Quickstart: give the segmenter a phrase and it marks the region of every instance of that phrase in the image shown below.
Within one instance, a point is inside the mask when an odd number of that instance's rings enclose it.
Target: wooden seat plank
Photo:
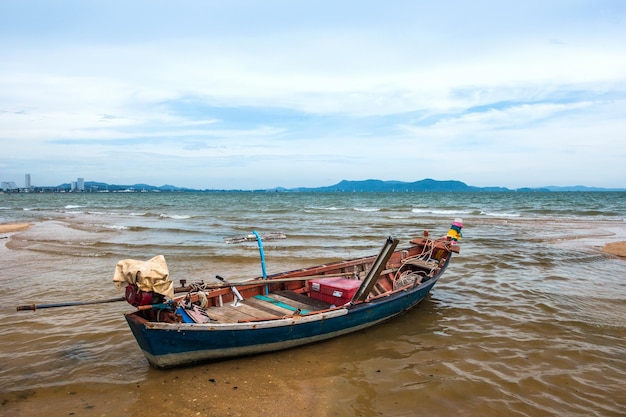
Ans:
[[[238,321],[229,313],[225,307],[213,307],[208,309],[207,310],[207,314],[209,318],[213,321],[220,323],[232,323]]]
[[[240,312],[249,316],[249,318],[260,319],[266,318],[273,319],[279,317],[275,314],[269,313],[266,311],[246,303],[247,300],[244,300],[244,302],[240,302],[236,307],[230,306],[231,309],[236,309]]]
[[[280,307],[275,304],[255,298],[249,298],[244,300],[246,303],[274,315],[282,316],[291,315],[295,311]]]
[[[308,310],[324,310],[330,308],[331,304],[323,301],[314,299],[303,294],[302,294],[287,290],[282,291],[278,291],[272,294],[274,295],[278,295],[288,299],[299,303],[308,306]]]

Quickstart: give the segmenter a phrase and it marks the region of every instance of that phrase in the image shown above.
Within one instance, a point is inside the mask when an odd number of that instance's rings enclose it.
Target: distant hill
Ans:
[[[548,186],[544,188],[550,191],[556,191],[560,192],[567,191],[592,192],[597,191],[626,191],[622,188],[608,188],[590,187],[579,185],[574,186],[565,186],[567,187],[559,186]]]
[[[431,179],[425,179],[413,182],[391,181],[385,181],[373,179],[355,181],[343,180],[335,185],[313,188],[304,188],[304,187],[288,189],[280,187],[267,191],[304,192],[548,192],[553,191],[557,192],[576,191],[592,192],[593,191],[626,191],[626,189],[613,188],[609,189],[596,187],[574,186],[563,187],[551,186],[532,188],[529,187],[525,188],[511,189],[504,187],[492,186],[494,187],[482,187],[470,186],[461,181],[453,180],[446,180],[442,181]]]
[[[511,191],[502,187],[485,187],[483,188],[470,186],[460,181],[452,180],[440,181],[432,179],[425,179],[413,182],[391,181],[385,181],[373,179],[355,181],[343,180],[337,184],[329,186],[313,188],[302,188],[289,189],[285,191],[316,192],[430,192],[461,192],[484,191]]]
[[[156,186],[145,184],[121,185],[103,183],[103,182],[87,181],[84,183],[85,191],[94,192],[168,192],[177,191],[181,192],[188,191],[197,191],[193,189],[178,187],[171,185]],[[71,190],[71,184],[66,183],[53,188],[65,190]]]

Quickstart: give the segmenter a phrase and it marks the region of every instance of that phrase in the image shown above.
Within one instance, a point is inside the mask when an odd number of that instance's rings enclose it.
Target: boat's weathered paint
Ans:
[[[253,354],[284,349],[320,341],[349,333],[372,326],[392,318],[413,307],[426,297],[450,262],[451,256],[448,256],[437,275],[431,279],[414,287],[391,292],[364,302],[351,303],[331,310],[298,316],[256,322],[221,324],[210,323],[200,324],[151,322],[144,319],[136,312],[127,314],[126,319],[141,349],[150,363],[155,367],[164,368],[212,360]]]

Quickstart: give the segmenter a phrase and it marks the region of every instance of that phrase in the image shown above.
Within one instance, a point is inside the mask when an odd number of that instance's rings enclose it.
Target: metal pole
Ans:
[[[257,240],[260,253],[262,272],[263,279],[267,279],[266,269],[265,262],[264,252],[261,237],[257,232],[256,230],[252,232],[256,237]],[[269,289],[268,285],[265,285],[265,295],[269,294]]]
[[[265,262],[264,252],[261,238],[257,231],[253,231],[253,233],[256,237],[257,240],[260,253],[261,260],[262,272],[263,279],[267,278]]]

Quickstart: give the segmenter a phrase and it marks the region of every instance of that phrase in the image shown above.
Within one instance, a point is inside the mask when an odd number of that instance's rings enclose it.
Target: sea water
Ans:
[[[411,416],[424,413],[429,415],[610,416],[626,415],[626,261],[600,251],[605,243],[626,240],[626,193],[611,192],[401,193],[345,193],[211,192],[203,193],[77,193],[0,195],[0,223],[31,223],[30,229],[2,236],[0,252],[0,415],[88,415],[133,416],[181,413],[189,415]],[[18,312],[16,305],[106,299],[120,296],[111,281],[117,261],[128,258],[145,260],[164,254],[173,280],[214,282],[216,274],[233,281],[261,276],[261,253],[255,241],[229,244],[227,238],[259,234],[283,233],[285,238],[262,242],[267,274],[378,253],[388,235],[398,237],[402,245],[427,230],[435,237],[444,236],[454,218],[463,218],[461,250],[428,298],[407,314],[371,329],[323,343],[270,354],[164,371],[149,368],[122,316],[134,308],[124,302]]]

